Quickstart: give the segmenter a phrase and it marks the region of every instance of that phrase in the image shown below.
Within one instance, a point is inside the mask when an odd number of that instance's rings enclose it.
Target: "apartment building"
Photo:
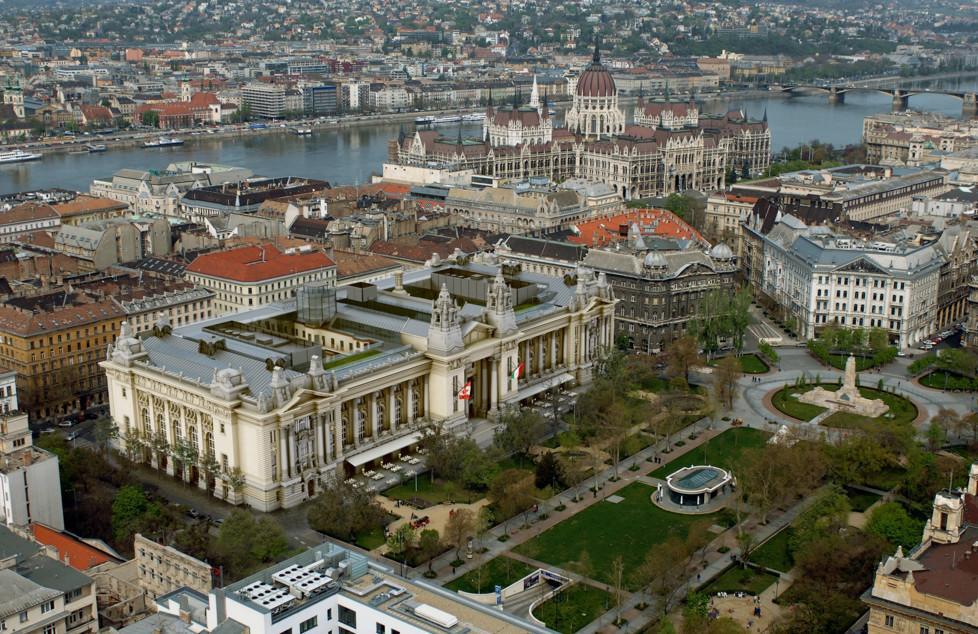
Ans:
[[[270,243],[263,243],[256,246],[247,246],[201,255],[186,268],[185,276],[188,281],[214,292],[213,308],[216,316],[254,308],[293,298],[297,288],[303,284],[320,281],[335,285],[336,279],[335,263],[323,252],[310,247],[282,250]]]
[[[166,546],[137,533],[134,538],[134,557],[138,571],[138,582],[149,594],[151,600],[186,587],[204,594],[208,593],[213,586],[211,565],[188,555],[170,546]]]
[[[45,549],[29,539],[21,537],[5,527],[0,526],[0,630],[13,634],[95,634],[99,629],[95,583],[90,577],[47,555]]]
[[[48,203],[26,202],[7,209],[0,206],[0,243],[24,239],[33,233],[56,230],[61,225],[61,217]]]
[[[245,86],[241,89],[242,101],[251,111],[254,116],[271,119],[280,118],[287,109],[286,100],[287,87],[282,85],[258,83],[253,83]]]
[[[705,212],[705,231],[713,239],[721,240],[730,245],[734,252],[739,258],[743,256],[744,248],[741,224],[748,219],[759,199],[758,197],[730,192],[715,192],[708,197]]]
[[[112,299],[97,301],[79,292],[59,291],[37,296],[13,298],[0,306],[0,365],[16,372],[19,406],[35,420],[71,413],[105,402],[105,376],[97,363],[104,358],[107,346],[112,343],[126,314]]]
[[[862,239],[834,233],[826,227],[810,227],[793,216],[785,215],[765,234],[755,215],[745,229],[760,248],[758,261],[750,265],[761,269],[750,273],[757,276],[758,286],[751,286],[758,295],[778,308],[804,338],[813,338],[824,325],[835,323],[843,327],[882,328],[889,332],[892,340],[902,348],[911,346],[938,330],[938,323],[941,271],[946,257],[940,242],[932,241],[924,244],[903,240],[895,242]]]
[[[14,372],[7,371],[0,373],[0,475],[0,522],[10,526],[24,527],[36,521],[59,530],[63,529],[64,525],[60,489],[58,456],[33,446],[27,414],[19,410],[16,385],[16,376]]]

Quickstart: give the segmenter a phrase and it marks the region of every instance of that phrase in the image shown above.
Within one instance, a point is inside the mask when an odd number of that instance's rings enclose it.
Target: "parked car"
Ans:
[[[66,419],[60,421],[56,424],[60,427],[67,428],[73,427],[77,423],[76,419],[72,418],[66,418]]]
[[[41,434],[52,434],[56,432],[56,429],[55,429],[51,427],[48,427],[41,430]]]
[[[76,431],[73,431],[68,434],[67,433],[66,439],[69,441],[73,441],[80,436],[80,432]]]

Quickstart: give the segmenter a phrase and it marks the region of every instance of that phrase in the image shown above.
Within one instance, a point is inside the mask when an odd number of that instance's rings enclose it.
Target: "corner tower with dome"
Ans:
[[[566,114],[566,125],[568,129],[587,138],[619,135],[623,133],[625,128],[625,114],[619,107],[618,95],[613,77],[601,62],[599,44],[596,39],[592,61],[585,69],[578,79],[571,109]]]

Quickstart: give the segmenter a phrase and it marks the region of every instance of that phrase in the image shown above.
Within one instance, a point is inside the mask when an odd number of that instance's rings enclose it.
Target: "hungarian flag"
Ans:
[[[472,381],[467,381],[458,394],[458,398],[461,400],[470,400],[471,396]]]
[[[519,363],[510,375],[513,380],[517,380],[521,378],[524,374],[524,363]]]

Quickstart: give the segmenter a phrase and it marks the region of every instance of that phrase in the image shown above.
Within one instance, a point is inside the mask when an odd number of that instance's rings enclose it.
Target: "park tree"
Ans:
[[[532,476],[521,469],[508,469],[499,473],[493,480],[489,487],[488,498],[499,511],[502,518],[506,523],[514,516],[528,509],[534,504],[535,500],[532,487],[533,483]]]
[[[688,388],[690,370],[701,362],[696,339],[690,336],[684,336],[672,342],[666,351],[666,375],[672,380],[684,388]]]
[[[944,442],[950,434],[956,432],[960,429],[961,425],[959,421],[962,417],[953,409],[941,406],[931,419],[931,424],[939,428],[940,433],[937,439],[940,441],[937,446]],[[928,440],[930,440],[930,431],[928,428]]]
[[[413,544],[417,536],[415,531],[410,522],[404,522],[388,535],[386,543],[387,549],[387,553],[394,559],[403,563],[406,559],[406,554]]]
[[[942,424],[937,420],[931,420],[926,430],[926,436],[928,449],[931,451],[935,451],[944,445],[947,439],[947,433]]]
[[[504,452],[517,454],[521,459],[529,454],[531,448],[540,441],[546,432],[546,422],[541,415],[531,408],[510,407],[505,410],[500,418],[500,425],[493,442]]]
[[[444,537],[446,542],[455,548],[456,561],[461,558],[461,551],[466,545],[469,539],[475,536],[476,528],[476,516],[474,512],[466,508],[460,508],[452,510],[444,528]]]
[[[127,543],[139,529],[144,514],[148,511],[150,503],[142,489],[138,486],[128,485],[118,490],[112,505],[112,523],[114,535],[117,543]]]
[[[677,534],[672,534],[663,541],[649,549],[643,562],[633,573],[633,580],[642,587],[649,597],[658,600],[659,616],[664,617],[674,606],[686,579],[686,570],[692,555],[689,544]]]
[[[731,355],[723,358],[718,362],[713,372],[714,380],[714,391],[717,401],[723,408],[728,410],[733,407],[733,403],[735,399],[737,383],[742,376],[742,372],[739,358]]]
[[[955,429],[958,435],[962,436],[966,433],[971,433],[971,443],[978,446],[978,412],[971,412],[958,418],[955,425]]]
[[[553,486],[555,493],[558,486],[563,484],[563,466],[552,451],[547,451],[542,455],[537,463],[535,471],[535,484],[538,489],[542,489],[548,486]]]
[[[243,509],[234,509],[225,519],[219,530],[214,544],[215,552],[225,568],[225,572],[230,579],[238,579],[282,558],[288,554],[290,550],[286,536],[276,521],[270,517],[265,516],[257,520],[250,512]]]
[[[433,560],[441,551],[442,546],[440,536],[437,530],[431,529],[426,529],[421,531],[418,542],[418,549],[423,559],[427,561],[427,571],[429,575],[433,574],[432,566]]]
[[[313,529],[343,540],[353,541],[359,533],[370,531],[383,525],[387,515],[371,493],[366,490],[355,488],[337,478],[324,485],[307,512],[307,519]]]
[[[159,126],[160,119],[159,112],[152,110],[147,110],[142,113],[141,117],[141,121],[142,125],[155,128]]]
[[[888,502],[875,507],[870,514],[865,526],[864,530],[887,541],[894,550],[899,545],[906,549],[912,548],[921,542],[924,522],[910,516],[901,504],[894,502]]]

